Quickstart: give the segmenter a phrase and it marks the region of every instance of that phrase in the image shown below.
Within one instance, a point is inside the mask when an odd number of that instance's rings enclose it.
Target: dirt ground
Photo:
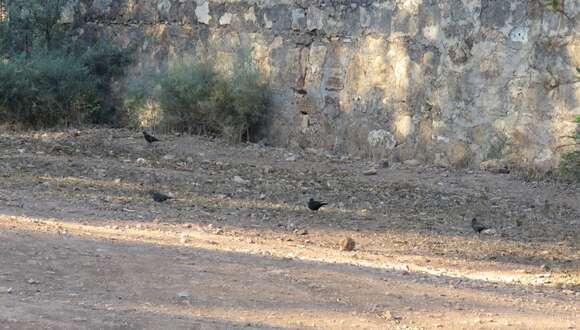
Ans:
[[[580,186],[543,181],[533,182],[511,175],[394,164],[387,166],[315,150],[293,151],[252,144],[233,146],[201,137],[164,135],[161,143],[149,147],[138,131],[95,129],[54,132],[0,132],[0,329],[470,329],[577,329],[580,325]],[[330,202],[328,207],[314,213],[305,208],[309,196]],[[473,215],[493,230],[477,236],[469,226]],[[175,197],[166,203],[156,203],[147,195],[150,188]],[[356,242],[355,251],[340,251],[338,242],[348,236]],[[371,168],[376,168],[376,174],[364,175]]]

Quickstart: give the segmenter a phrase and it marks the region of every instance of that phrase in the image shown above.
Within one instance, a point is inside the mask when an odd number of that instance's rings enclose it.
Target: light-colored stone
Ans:
[[[307,30],[310,31],[318,30],[321,31],[323,30],[324,22],[324,12],[321,10],[316,6],[312,6],[310,7],[309,7],[306,15],[307,17]]]
[[[257,18],[256,16],[254,7],[250,7],[250,8],[244,15],[244,19],[247,21],[254,23],[256,23]]]
[[[14,290],[10,287],[0,287],[0,294],[11,294],[13,291]]]
[[[492,228],[488,229],[486,229],[482,231],[481,230],[481,234],[492,236],[497,235],[497,230],[496,230]]]
[[[186,233],[182,233],[180,236],[180,243],[183,244],[187,243],[189,239],[189,235]]]
[[[377,174],[377,170],[374,168],[369,168],[371,169],[366,169],[368,170],[363,171],[363,175],[368,176],[376,175]]]
[[[410,166],[417,166],[421,163],[416,159],[408,159],[410,160],[406,160],[402,163],[405,165]]]
[[[176,296],[181,299],[186,299],[190,297],[192,295],[188,292],[184,291],[182,292],[178,292]]]
[[[74,23],[75,9],[75,2],[73,1],[68,1],[64,6],[59,20],[59,24],[70,24]]]
[[[527,43],[528,39],[528,28],[524,26],[519,26],[515,27],[510,31],[509,36],[512,41],[518,42]]]
[[[400,114],[402,115],[398,115],[395,121],[395,130],[397,137],[401,139],[405,139],[413,135],[414,131],[414,125],[412,119],[412,117],[408,114]]]
[[[273,21],[269,19],[269,18],[265,13],[263,16],[264,23],[264,27],[267,29],[272,29],[273,25]]]
[[[157,8],[161,15],[167,16],[168,15],[171,8],[171,1],[169,0],[158,0],[157,4]]]
[[[220,25],[229,25],[231,23],[233,16],[231,13],[226,13],[220,17],[219,22]]]
[[[297,156],[292,154],[292,155],[287,156],[285,159],[287,161],[291,162],[295,162],[297,160]]]
[[[303,114],[305,115],[302,115],[302,119],[301,124],[300,126],[303,132],[308,129],[310,125],[309,116],[307,114]]]
[[[496,159],[490,159],[492,160],[487,160],[480,163],[480,168],[481,170],[490,172],[495,173],[509,173],[507,162],[502,160]]]
[[[360,8],[359,15],[360,19],[360,23],[361,27],[366,28],[367,28],[370,26],[371,22],[371,17],[367,11],[366,8]]]
[[[302,29],[303,31],[306,26],[306,14],[304,10],[305,9],[298,8],[292,10],[292,30],[297,31],[301,31]]]
[[[198,22],[204,24],[208,25],[210,23],[211,19],[210,13],[209,10],[209,4],[207,0],[197,0],[197,6],[195,10],[195,14]]]
[[[233,181],[234,182],[238,184],[245,185],[249,184],[251,182],[249,181],[244,179],[239,176],[234,176]]]
[[[356,243],[355,242],[352,238],[348,237],[344,237],[346,238],[341,239],[339,243],[341,252],[342,251],[353,251],[355,248]]]

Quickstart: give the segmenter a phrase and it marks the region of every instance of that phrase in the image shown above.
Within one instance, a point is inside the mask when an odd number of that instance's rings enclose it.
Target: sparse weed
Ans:
[[[578,150],[571,151],[564,154],[562,156],[559,169],[562,176],[566,179],[580,181],[580,150],[576,149]],[[580,116],[576,116],[574,121],[578,124],[574,138],[576,139],[573,145],[577,147],[580,146]]]

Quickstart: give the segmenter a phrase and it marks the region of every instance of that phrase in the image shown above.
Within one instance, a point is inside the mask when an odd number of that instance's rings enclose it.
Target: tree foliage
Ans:
[[[68,4],[68,0],[9,0],[6,7],[6,17],[0,24],[0,83],[4,87],[0,92],[0,116],[7,121],[26,126],[36,127],[75,123],[80,120],[91,123],[111,123],[115,118],[116,109],[111,100],[111,85],[114,78],[121,76],[131,60],[128,52],[104,40],[89,47],[73,35],[70,24],[62,22],[62,14]]]

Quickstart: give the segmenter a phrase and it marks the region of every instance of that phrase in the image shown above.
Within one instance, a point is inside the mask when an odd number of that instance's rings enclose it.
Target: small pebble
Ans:
[[[295,234],[300,235],[307,235],[308,233],[309,232],[305,229],[295,229],[294,232]]]
[[[373,168],[369,169],[363,172],[363,176],[364,175],[368,176],[375,175],[377,174],[377,170]]]
[[[188,292],[179,292],[178,294],[177,292],[177,297],[180,298],[185,299],[183,298],[188,298],[190,297],[190,293]]]
[[[348,237],[347,238],[343,238],[339,243],[341,252],[342,251],[353,251],[355,247],[355,242],[352,238]]]
[[[11,287],[0,287],[0,294],[11,294],[13,290]]]
[[[187,243],[189,237],[187,233],[182,233],[180,236],[180,243],[183,244]]]

